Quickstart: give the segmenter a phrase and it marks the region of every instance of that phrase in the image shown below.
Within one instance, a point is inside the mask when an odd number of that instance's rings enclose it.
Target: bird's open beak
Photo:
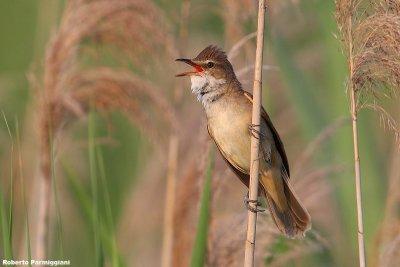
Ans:
[[[184,72],[176,75],[176,77],[181,77],[186,76],[195,75],[205,70],[199,65],[193,62],[192,60],[183,58],[178,58],[180,59],[176,59],[176,61],[180,61],[185,63],[193,67],[194,67],[194,71]]]

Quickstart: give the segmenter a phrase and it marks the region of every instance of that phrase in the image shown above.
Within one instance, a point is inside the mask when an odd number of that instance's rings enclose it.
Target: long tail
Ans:
[[[299,238],[304,237],[306,231],[311,228],[311,217],[296,195],[288,180],[286,172],[282,171],[283,172],[278,171],[274,172],[270,171],[261,175],[262,182],[269,209],[273,219],[279,230],[288,237],[293,238]]]

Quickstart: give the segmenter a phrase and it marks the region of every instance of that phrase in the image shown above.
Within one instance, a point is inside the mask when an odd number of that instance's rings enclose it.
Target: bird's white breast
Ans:
[[[196,95],[197,98],[203,105],[206,108],[208,101],[211,97],[217,93],[220,86],[226,83],[226,79],[217,79],[212,76],[212,75],[203,74],[201,75],[192,75],[191,78],[191,88],[192,92]]]

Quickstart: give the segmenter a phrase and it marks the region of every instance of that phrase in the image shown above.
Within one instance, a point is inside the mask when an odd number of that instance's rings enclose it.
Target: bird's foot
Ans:
[[[260,128],[260,125],[253,124],[249,124],[248,128],[250,132],[250,134],[254,137],[258,139],[261,137],[263,137],[263,133],[262,135]]]
[[[249,193],[247,193],[244,197],[244,204],[246,208],[247,209],[252,212],[255,213],[260,212],[264,212],[265,210],[266,209],[257,208],[263,204],[260,201],[256,200],[250,200],[249,197]],[[254,207],[249,203],[255,204],[256,207]]]

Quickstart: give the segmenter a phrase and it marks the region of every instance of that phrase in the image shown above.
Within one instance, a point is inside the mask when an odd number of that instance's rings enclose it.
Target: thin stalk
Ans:
[[[359,260],[359,267],[366,267],[365,253],[364,234],[363,219],[362,202],[361,179],[360,162],[359,153],[358,138],[357,115],[357,100],[353,78],[354,65],[353,60],[353,51],[352,28],[352,23],[353,19],[352,14],[350,14],[348,24],[349,22],[348,29],[349,51],[349,73],[350,71],[349,83],[351,107],[352,127],[353,134],[354,154],[355,183],[356,191],[357,214],[358,228],[357,236],[358,238]]]
[[[8,216],[8,222],[7,222],[5,206],[4,205],[4,210],[2,209],[3,229],[3,238],[4,256],[10,260],[13,256],[12,245],[13,223],[13,203],[14,177],[13,170],[14,162],[13,164],[14,152],[14,141],[7,119],[5,115],[4,111],[2,111],[3,118],[8,132],[11,144],[10,153],[10,195],[9,199],[10,199],[9,205]],[[2,202],[0,207],[3,208],[3,204]],[[1,199],[3,197],[1,193]]]
[[[37,230],[36,244],[35,253],[35,258],[40,260],[44,260],[46,256],[46,248],[49,217],[50,202],[49,198],[51,195],[51,182],[47,178],[49,177],[44,177],[40,180],[39,205],[38,215]]]
[[[255,134],[251,138],[251,151],[250,174],[249,195],[249,199],[256,203],[250,203],[255,209],[258,195],[259,173],[259,142],[260,120],[262,97],[262,69],[263,53],[264,31],[265,9],[266,9],[265,0],[259,0],[257,34],[257,41],[255,65],[255,69],[253,89],[253,99],[252,120],[252,124],[255,130]],[[256,235],[256,229],[257,213],[249,210],[248,213],[248,219],[247,234],[245,250],[245,254],[244,267],[254,267],[254,258]]]
[[[95,258],[95,262],[96,262],[95,266],[102,266],[102,258],[103,260],[101,249],[101,243],[99,235],[100,225],[99,217],[98,198],[98,183],[96,170],[96,166],[95,141],[94,142],[95,136],[95,123],[94,112],[90,111],[88,119],[88,141],[89,147],[88,147],[90,175],[92,196],[92,208],[93,210],[92,217],[94,240]]]
[[[113,217],[112,212],[110,196],[107,183],[106,176],[104,161],[102,153],[100,146],[96,151],[98,165],[102,188],[105,204],[105,208],[107,224],[106,230],[109,232],[111,247],[111,252],[110,250],[111,257],[111,261],[112,265],[110,266],[116,267],[121,266],[119,258],[117,243],[115,233],[115,229]]]
[[[21,190],[23,202],[25,213],[25,225],[26,237],[26,241],[27,247],[26,245],[28,261],[28,265],[31,266],[31,247],[29,221],[29,216],[27,203],[26,199],[25,188],[24,178],[22,166],[23,166],[20,142],[20,136],[18,119],[16,117],[16,138],[18,153],[18,164],[19,174],[21,182]]]
[[[3,255],[4,259],[8,259],[12,258],[10,254],[11,248],[11,244],[9,243],[8,236],[8,228],[9,230],[7,219],[5,203],[4,202],[2,189],[0,187],[0,220],[2,241],[4,250],[4,254]]]
[[[39,260],[44,260],[47,255],[47,247],[49,218],[51,195],[51,181],[52,183],[51,174],[51,151],[52,133],[51,118],[50,112],[44,115],[42,129],[43,135],[40,139],[40,153],[39,157],[40,163],[39,162],[40,173],[39,182],[40,190],[39,188],[38,211],[35,248],[35,258]]]
[[[173,225],[174,218],[176,187],[179,143],[179,139],[175,128],[169,137],[168,158],[167,176],[165,202],[164,213],[163,238],[161,264],[162,267],[168,267],[172,266],[173,250],[174,224]],[[179,33],[179,57],[183,54],[187,46],[188,30],[187,26],[190,12],[190,0],[183,0],[181,6],[180,26]],[[180,105],[182,98],[182,90],[176,85],[174,92],[174,101],[176,105]]]
[[[56,215],[56,229],[57,233],[58,249],[59,257],[63,258],[64,257],[63,250],[64,252],[63,245],[63,230],[61,214],[60,209],[60,205],[59,198],[57,190],[57,184],[55,172],[55,163],[54,165],[55,159],[53,143],[53,142],[50,143],[51,163],[51,170],[52,186]],[[51,251],[51,245],[49,241],[48,248],[49,254]]]
[[[172,258],[173,236],[173,217],[175,202],[175,194],[177,166],[178,148],[178,139],[176,135],[172,135],[170,139],[169,148],[168,159],[168,163],[166,191],[164,213],[165,211],[164,220],[163,238],[162,255],[162,267],[168,267],[172,266]]]

